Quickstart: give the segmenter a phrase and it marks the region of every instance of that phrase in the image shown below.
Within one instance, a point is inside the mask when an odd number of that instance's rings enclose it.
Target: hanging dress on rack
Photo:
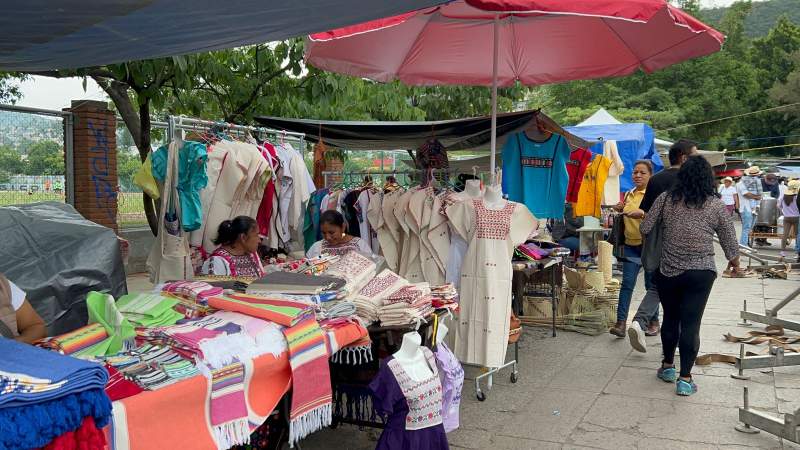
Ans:
[[[393,214],[399,226],[399,231],[401,246],[401,251],[399,255],[399,259],[398,274],[408,279],[406,275],[408,268],[409,255],[413,246],[409,226],[406,220],[408,215],[408,209],[410,198],[415,191],[411,189],[401,194],[394,206]]]
[[[399,272],[399,267],[400,257],[402,250],[402,243],[400,229],[400,225],[394,213],[394,209],[403,191],[398,190],[383,194],[383,199],[381,207],[383,226],[378,229],[378,236],[380,243],[382,253],[389,268],[395,272]]]
[[[442,387],[433,353],[425,347],[421,347],[432,373],[429,377],[418,381],[411,379],[394,357],[390,357],[382,362],[377,376],[370,384],[374,399],[373,404],[377,412],[386,417],[385,426],[375,450],[445,450],[449,448],[441,414],[442,408]]]
[[[489,367],[498,367],[504,364],[510,324],[511,306],[512,257],[515,247],[524,242],[537,225],[537,221],[524,204],[505,201],[500,209],[489,209],[482,198],[453,204],[446,211],[455,229],[469,244],[461,269],[460,296],[458,322],[453,333],[455,337],[453,351],[461,362]]]
[[[433,197],[430,212],[430,218],[428,232],[428,241],[431,246],[432,253],[440,270],[442,283],[446,281],[446,270],[449,263],[448,258],[451,236],[447,219],[442,210],[442,199],[450,193],[446,192]]]

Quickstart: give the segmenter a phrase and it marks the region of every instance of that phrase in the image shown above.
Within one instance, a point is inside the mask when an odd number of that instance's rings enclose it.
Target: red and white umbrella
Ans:
[[[446,4],[312,35],[307,44],[306,61],[321,69],[384,82],[398,80],[410,85],[492,85],[492,109],[491,170],[494,175],[496,146],[495,124],[497,86],[509,86],[518,81],[526,85],[557,83],[573,80],[629,75],[639,69],[650,72],[690,59],[720,51],[724,38],[722,34],[663,0],[458,0]]]

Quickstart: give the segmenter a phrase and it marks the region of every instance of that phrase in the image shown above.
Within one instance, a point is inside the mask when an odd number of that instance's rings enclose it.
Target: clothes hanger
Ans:
[[[539,120],[539,114],[542,108],[540,108],[536,110],[535,109],[533,117],[526,127],[524,131],[526,136],[534,140],[546,140],[552,135],[552,131],[546,129],[545,125]]]

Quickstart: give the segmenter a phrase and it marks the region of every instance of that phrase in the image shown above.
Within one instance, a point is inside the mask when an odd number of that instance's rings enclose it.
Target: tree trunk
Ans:
[[[145,162],[148,154],[151,150],[151,122],[149,104],[149,99],[139,106],[140,132],[140,144],[137,146],[142,162]],[[158,232],[158,210],[152,198],[146,194],[143,194],[143,205],[145,214],[152,233],[156,236]]]

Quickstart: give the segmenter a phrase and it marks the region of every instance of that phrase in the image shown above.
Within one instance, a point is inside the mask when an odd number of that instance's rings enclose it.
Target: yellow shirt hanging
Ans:
[[[578,201],[573,205],[575,217],[588,216],[592,216],[600,218],[601,214],[600,204],[603,198],[603,193],[604,187],[612,161],[608,158],[598,154],[587,168],[584,174],[578,196]]]

